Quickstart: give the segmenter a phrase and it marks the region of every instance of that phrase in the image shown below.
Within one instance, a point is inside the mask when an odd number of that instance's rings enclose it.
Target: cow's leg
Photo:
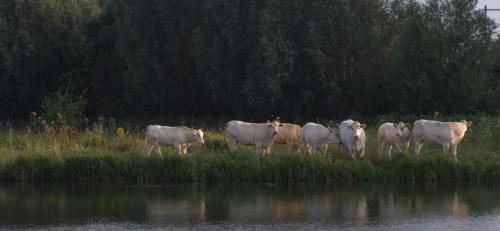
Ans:
[[[323,148],[322,153],[325,154],[327,153],[328,145],[328,144],[325,144],[322,148],[322,150]]]
[[[356,158],[356,152],[350,148],[348,148],[348,150],[351,155],[353,160],[357,159]]]
[[[455,162],[457,162],[457,148],[458,144],[453,144],[455,145],[451,145],[451,151],[453,155]]]
[[[235,153],[237,148],[237,141],[233,139],[228,139],[229,148],[231,152]]]
[[[414,152],[417,157],[419,155],[423,144],[423,140],[422,140],[419,138],[415,137],[414,140]]]
[[[181,152],[182,150],[182,154],[186,155],[187,153],[187,149],[188,145],[186,144],[182,144],[181,148],[182,148]]]
[[[300,153],[300,143],[293,143],[291,144],[292,152],[295,151]]]
[[[309,154],[307,155],[311,155],[312,151],[312,148],[310,147],[313,147],[308,144],[307,144],[302,147],[301,148],[302,151],[303,149],[304,155]]]
[[[260,144],[256,144],[256,154],[258,155],[262,154],[262,146]]]
[[[305,154],[306,152],[307,154],[307,145],[309,144],[307,144],[305,139],[302,138],[299,144],[299,152],[303,150]]]
[[[154,143],[153,144],[154,149],[155,148],[157,153],[161,156],[161,147],[159,143],[160,142],[156,142]]]
[[[292,148],[293,144],[291,142],[287,142],[286,144],[288,153],[291,153],[292,152]]]
[[[383,141],[379,141],[378,144],[379,159],[381,156],[382,156],[384,148],[384,143]]]
[[[264,156],[266,155],[270,155],[271,151],[271,147],[269,146],[263,146],[262,148],[262,152]]]
[[[389,160],[393,159],[392,158],[391,153],[393,145],[392,147],[392,145],[388,145],[388,146],[387,150],[388,148],[387,152]]]
[[[175,143],[174,146],[176,150],[176,152],[180,155],[182,155],[182,145],[178,143]]]
[[[151,143],[147,145],[150,145],[146,148],[148,148],[147,155],[150,156],[150,154],[153,150],[155,147],[155,145]]]
[[[443,143],[442,147],[443,145],[443,152],[445,156],[446,156],[450,148],[450,144],[448,143]]]
[[[314,145],[312,145],[311,148],[311,153],[309,154],[313,155],[317,155],[316,154],[319,149],[318,145],[316,144]]]

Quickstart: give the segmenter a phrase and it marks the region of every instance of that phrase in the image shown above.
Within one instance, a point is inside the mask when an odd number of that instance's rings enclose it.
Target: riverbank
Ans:
[[[474,124],[458,147],[458,163],[454,162],[450,155],[444,156],[440,146],[425,145],[421,155],[417,159],[412,153],[412,146],[408,154],[397,154],[393,149],[393,159],[389,161],[385,155],[380,156],[377,151],[376,136],[377,121],[368,122],[366,157],[354,162],[347,153],[343,153],[338,145],[330,145],[326,153],[315,156],[308,156],[295,152],[289,153],[285,145],[273,145],[271,156],[256,156],[253,146],[239,146],[236,154],[229,153],[220,128],[205,129],[205,144],[194,144],[189,148],[187,156],[178,156],[172,147],[162,147],[163,158],[154,153],[147,157],[142,131],[139,127],[128,132],[114,124],[101,120],[82,129],[77,129],[61,122],[47,123],[36,120],[21,130],[3,126],[0,130],[0,182],[105,182],[130,184],[216,182],[287,183],[299,183],[390,182],[448,183],[469,182],[500,182],[500,144],[496,141],[500,140],[499,118],[494,117],[474,118]],[[380,119],[380,124],[388,119]]]
[[[487,160],[461,161],[455,163],[452,159],[437,155],[424,157],[417,159],[412,157],[402,156],[393,160],[375,160],[365,159],[354,161],[344,158],[336,158],[328,154],[316,156],[306,156],[294,154],[285,154],[262,157],[246,153],[233,155],[228,153],[221,154],[211,153],[197,153],[186,156],[178,156],[170,154],[162,158],[155,156],[147,157],[138,154],[116,155],[112,154],[98,155],[77,155],[61,158],[41,155],[17,157],[14,161],[4,164],[0,168],[0,180],[7,182],[99,182],[136,184],[209,182],[244,182],[267,183],[327,183],[388,182],[395,183],[399,182],[432,183],[474,182],[495,182],[500,180],[500,162]]]

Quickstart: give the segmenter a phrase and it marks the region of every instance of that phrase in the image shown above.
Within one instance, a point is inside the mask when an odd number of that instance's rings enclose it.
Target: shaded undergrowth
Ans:
[[[179,156],[172,154],[167,155],[163,158],[153,155],[149,157],[134,154],[122,155],[111,154],[99,155],[75,155],[62,158],[47,155],[27,156],[20,156],[13,161],[0,166],[0,180],[4,181],[25,182],[107,182],[114,183],[118,182],[139,184],[144,183],[177,183],[200,182],[260,182],[283,183],[331,183],[354,182],[409,182],[442,183],[465,182],[491,182],[500,180],[500,162],[475,160],[455,162],[449,158],[441,156],[430,156],[417,159],[405,156],[394,160],[376,160],[362,159],[357,161],[341,158],[334,158],[330,155],[306,156],[295,154],[287,154],[261,157],[249,153],[237,154],[198,153],[186,156]]]

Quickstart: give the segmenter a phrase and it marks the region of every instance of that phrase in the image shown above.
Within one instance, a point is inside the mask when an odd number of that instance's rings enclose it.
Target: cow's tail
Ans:
[[[226,142],[226,130],[228,126],[228,123],[226,123],[224,127],[222,129],[223,140],[223,144],[227,143]]]
[[[145,128],[147,129],[145,129],[143,134],[144,136],[144,146],[147,153],[149,151],[148,146],[148,134],[147,136],[148,132],[148,127]]]

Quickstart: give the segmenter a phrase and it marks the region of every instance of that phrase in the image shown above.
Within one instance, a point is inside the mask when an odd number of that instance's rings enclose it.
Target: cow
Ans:
[[[311,148],[313,154],[317,153],[321,149],[326,151],[328,144],[340,144],[340,135],[338,130],[330,127],[325,127],[322,125],[310,122],[303,126],[302,130],[302,134],[301,149],[306,149],[305,152],[311,154]],[[310,146],[310,148],[306,147]]]
[[[342,143],[347,149],[351,155],[353,159],[356,159],[356,155],[363,157],[364,155],[366,138],[364,130],[367,124],[362,124],[356,121],[349,119],[342,122],[339,126],[340,137]]]
[[[239,121],[234,120],[227,122],[225,130],[225,139],[227,139],[231,152],[235,153],[237,147],[237,143],[245,145],[256,145],[256,153],[264,155],[266,154],[270,154],[272,144],[275,137],[278,133],[279,129],[282,125],[277,121],[270,123],[250,123]]]
[[[204,140],[203,136],[204,132],[200,129],[197,130],[189,128],[185,126],[174,126],[174,127],[155,125],[148,125],[145,131],[145,138],[148,148],[148,156],[155,147],[160,157],[161,155],[160,145],[173,145],[179,155],[187,155],[187,146],[194,142],[204,144]]]
[[[414,122],[412,132],[412,138],[414,145],[414,149],[415,155],[419,155],[424,142],[431,144],[437,144],[442,146],[445,155],[451,150],[454,160],[457,161],[457,147],[458,143],[462,140],[467,130],[472,124],[472,122],[468,122],[464,120],[457,122],[444,122],[429,120],[418,120]]]
[[[294,124],[286,123],[282,123],[279,125],[283,125],[279,128],[279,131],[275,137],[273,143],[280,144],[286,144],[288,149],[288,152],[291,152],[293,147],[297,150],[300,150],[301,140],[301,133],[302,127],[298,125]]]
[[[388,122],[381,125],[378,129],[377,137],[378,145],[378,149],[379,155],[382,155],[384,150],[384,145],[387,145],[387,153],[390,160],[391,158],[391,154],[392,146],[395,146],[399,152],[402,152],[406,154],[409,147],[410,137],[410,128],[411,128],[410,124],[401,122],[397,123],[392,123]]]

